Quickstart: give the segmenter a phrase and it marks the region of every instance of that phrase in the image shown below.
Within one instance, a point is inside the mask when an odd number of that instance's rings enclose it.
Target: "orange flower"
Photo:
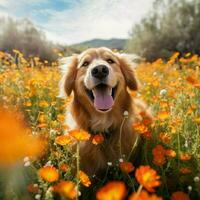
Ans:
[[[39,189],[38,185],[36,184],[32,184],[34,183],[31,184],[30,183],[27,187],[28,192],[33,193],[38,193]]]
[[[99,144],[101,144],[104,140],[104,138],[102,134],[98,134],[92,137],[92,143],[96,145]]]
[[[137,193],[133,193],[129,198],[129,200],[162,200],[162,198],[155,195],[156,194],[150,195],[144,190],[142,190],[139,194],[138,196]]]
[[[129,173],[133,171],[134,169],[134,167],[132,163],[130,162],[121,162],[119,166],[120,166],[120,169],[124,172]]]
[[[196,83],[195,82],[194,87],[200,89],[200,81]]]
[[[171,200],[190,200],[189,196],[185,193],[181,191],[177,191],[177,192],[172,193]]]
[[[69,166],[67,164],[63,163],[60,165],[60,170],[64,172],[67,172],[69,170]]]
[[[166,151],[165,150],[163,146],[161,145],[156,145],[156,147],[154,147],[152,151],[153,157],[154,159],[153,160],[154,164],[159,165],[157,166],[161,166],[164,165],[166,161],[165,156]]]
[[[87,177],[87,173],[86,175],[83,171],[79,171],[78,176],[81,182],[84,186],[89,187],[91,184],[91,182],[88,176]]]
[[[181,153],[180,156],[180,160],[185,161],[187,161],[191,159],[191,156],[187,153]]]
[[[149,131],[147,131],[143,133],[142,136],[143,136],[147,139],[151,139],[152,137],[152,133]]]
[[[185,167],[181,167],[180,170],[181,173],[186,174],[191,173],[191,170],[189,168]]]
[[[45,166],[41,168],[40,168],[38,172],[39,176],[43,179],[48,182],[53,182],[58,180],[59,178],[59,174],[56,168],[52,166]]]
[[[72,199],[74,199],[75,198],[77,193],[76,188],[75,182],[74,184],[72,181],[62,181],[60,182],[54,186],[53,187],[53,191],[58,193],[64,196],[65,197]]]
[[[0,109],[0,165],[10,165],[15,163],[21,160],[26,156],[38,156],[42,155],[45,150],[46,143],[46,139],[44,138],[34,136],[29,129],[25,126],[23,121],[22,120],[23,116],[22,115],[18,113],[16,115],[16,110],[12,110]]]
[[[119,181],[113,181],[108,183],[97,191],[96,196],[97,200],[123,200],[126,194],[126,188],[124,183]]]
[[[195,84],[197,82],[193,77],[189,76],[185,79],[191,84]]]
[[[192,118],[194,119],[191,121],[198,123],[200,123],[200,117],[196,118]]]
[[[176,157],[176,152],[175,151],[171,149],[167,149],[165,152],[165,155],[169,157],[173,157],[172,158]]]
[[[167,133],[160,133],[159,136],[159,140],[162,141],[162,142],[167,144],[170,143],[171,139],[171,136]]]
[[[139,123],[134,123],[133,126],[132,126],[135,131],[141,134],[142,134],[148,131],[147,125],[146,127],[143,123],[137,122]]]
[[[164,101],[160,101],[160,105],[162,108],[166,108],[169,107],[169,103],[168,102],[163,100]]]
[[[136,171],[135,176],[138,182],[150,192],[155,192],[154,187],[158,187],[161,184],[159,180],[160,178],[160,176],[158,176],[156,171],[149,166],[140,166],[140,167],[136,169]]]
[[[60,135],[62,136],[57,136],[55,140],[56,143],[63,146],[66,145],[70,144],[71,142],[72,144],[72,137],[69,135]]]
[[[159,111],[157,115],[158,119],[163,120],[167,119],[169,116],[169,112],[165,111],[160,111],[160,113]]]
[[[83,130],[75,129],[76,130],[69,131],[69,135],[70,135],[76,139],[76,140],[80,141],[84,141],[89,140],[90,136],[91,135],[87,132]]]

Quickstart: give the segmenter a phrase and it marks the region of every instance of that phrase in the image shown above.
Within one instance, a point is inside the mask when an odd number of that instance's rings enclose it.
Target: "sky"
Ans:
[[[138,23],[148,12],[151,9],[153,0],[82,0],[0,0],[0,16],[10,16],[17,19],[24,18],[28,18],[40,29],[44,32],[49,40],[63,44],[72,44],[96,38],[110,39],[111,38],[127,38],[134,24]]]

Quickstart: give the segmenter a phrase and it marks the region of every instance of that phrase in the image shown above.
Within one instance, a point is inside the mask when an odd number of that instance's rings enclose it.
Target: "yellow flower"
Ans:
[[[96,194],[96,199],[99,200],[123,200],[126,194],[126,188],[124,183],[119,181],[114,181],[107,183],[107,184],[98,190]]]
[[[39,106],[41,107],[45,107],[49,106],[48,102],[43,100],[39,102]]]
[[[180,156],[180,160],[187,161],[191,159],[191,155],[190,155],[187,153],[181,153]]]
[[[78,129],[74,129],[76,130],[69,131],[69,135],[75,138],[76,140],[81,141],[85,141],[90,139],[90,134],[87,132],[83,130]]]
[[[150,195],[144,190],[142,190],[139,194],[139,196],[137,193],[133,193],[129,198],[129,200],[162,200],[162,198],[155,195],[156,194]]]
[[[172,158],[176,157],[176,152],[175,151],[171,149],[167,149],[166,151],[165,149],[165,155],[169,157],[173,157]]]
[[[55,140],[56,143],[63,146],[66,145],[73,143],[72,142],[72,137],[71,136],[66,134],[66,135],[57,136]]]
[[[5,165],[13,164],[18,161],[23,159],[26,156],[38,156],[42,155],[45,149],[46,142],[44,138],[33,136],[30,130],[26,127],[25,126],[23,122],[20,118],[22,118],[22,115],[18,114],[17,115],[15,110],[10,110],[0,109],[0,164]]]
[[[159,111],[157,115],[158,119],[163,120],[167,119],[168,117],[169,119],[169,112],[165,111],[160,111],[160,113]]]
[[[86,175],[83,171],[79,171],[78,174],[78,176],[81,182],[84,186],[89,187],[91,184],[91,182],[88,176],[87,177],[87,173]]]
[[[75,187],[76,186],[74,182],[70,181],[60,181],[59,183],[53,186],[53,191],[59,193],[59,194],[64,196],[65,197],[70,199],[74,199],[76,197],[77,191]]]
[[[160,141],[162,141],[162,142],[167,144],[170,143],[171,139],[171,136],[167,133],[160,133],[159,136]]]
[[[160,186],[160,184],[161,184],[159,180],[160,178],[160,176],[158,176],[156,171],[149,166],[140,166],[140,167],[136,169],[136,171],[135,176],[138,182],[150,192],[154,192],[155,191],[154,188]]]
[[[39,176],[43,179],[48,182],[54,182],[58,180],[59,178],[59,174],[56,168],[52,166],[45,166],[41,168],[40,168],[38,172]]]
[[[200,117],[196,118],[192,118],[194,119],[191,121],[198,123],[200,123]]]

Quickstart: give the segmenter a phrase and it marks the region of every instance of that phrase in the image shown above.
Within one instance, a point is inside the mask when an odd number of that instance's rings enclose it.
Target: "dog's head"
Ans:
[[[126,90],[126,87],[128,87],[132,90],[137,90],[138,86],[137,80],[135,76],[133,64],[131,61],[124,56],[113,52],[110,49],[102,47],[103,48],[95,48],[89,49],[78,55],[73,56],[67,59],[68,61],[63,66],[64,75],[61,81],[60,88],[69,96],[73,90],[75,95],[86,107],[90,107],[90,110],[94,109],[99,112],[104,113],[111,111],[117,102],[120,96],[122,96]]]

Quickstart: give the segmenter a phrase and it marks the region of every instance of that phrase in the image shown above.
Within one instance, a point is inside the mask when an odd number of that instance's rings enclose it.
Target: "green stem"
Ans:
[[[130,160],[130,158],[134,150],[137,145],[139,138],[138,134],[136,137],[136,139],[133,146],[132,147],[132,148],[128,156],[128,160]]]
[[[79,172],[80,168],[79,170],[80,164],[80,159],[79,161],[80,157],[80,154],[79,156],[80,150],[79,142],[77,142],[77,147],[76,152],[77,150],[76,155],[77,153],[76,157],[77,155],[77,161],[76,159],[77,163],[76,162],[77,166],[77,189],[76,200],[78,200],[79,192]]]
[[[177,151],[178,157],[178,170],[179,168],[180,162],[179,161],[181,148],[180,147],[180,134],[179,131],[177,135],[178,149],[178,153]]]
[[[124,117],[120,127],[120,133],[119,142],[120,154],[120,158],[122,158],[122,144],[121,146],[122,140],[121,141],[122,137],[122,131],[125,121],[127,117]]]

